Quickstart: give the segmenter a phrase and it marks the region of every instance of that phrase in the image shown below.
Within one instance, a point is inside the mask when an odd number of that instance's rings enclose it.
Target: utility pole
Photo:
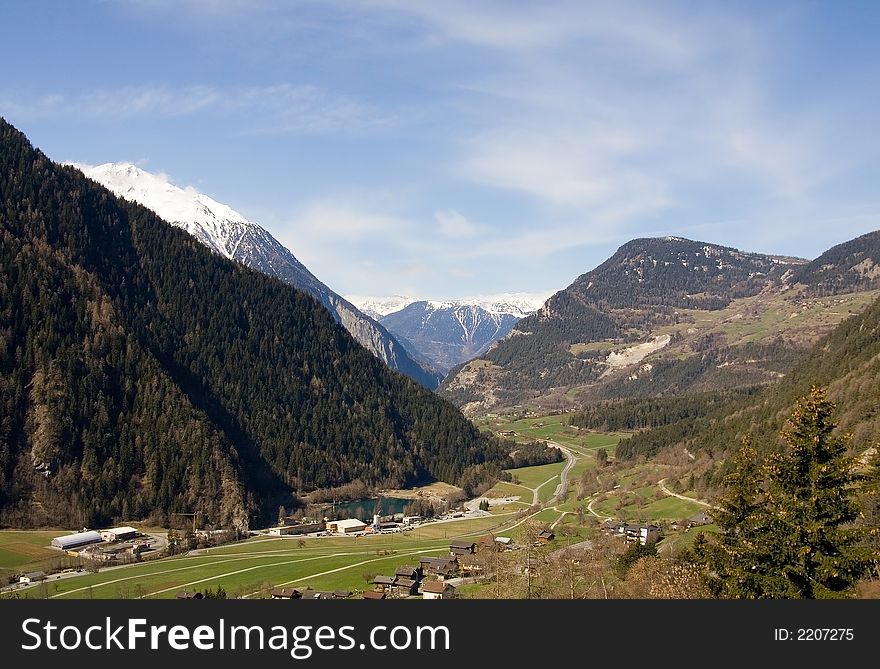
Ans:
[[[171,516],[175,516],[192,517],[192,527],[193,535],[195,535],[196,529],[197,513],[172,513]]]

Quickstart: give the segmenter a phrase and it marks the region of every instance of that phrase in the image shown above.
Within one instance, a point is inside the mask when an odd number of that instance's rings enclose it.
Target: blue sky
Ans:
[[[512,291],[540,292],[561,289],[633,237],[673,234],[757,251],[814,257],[834,244],[880,227],[880,136],[876,124],[880,100],[880,2],[504,2],[388,0],[307,2],[256,0],[107,0],[99,2],[7,2],[0,4],[4,72],[0,84],[0,113],[56,160],[95,163],[127,160],[194,186],[266,227],[333,289],[344,294],[411,294],[439,299]]]

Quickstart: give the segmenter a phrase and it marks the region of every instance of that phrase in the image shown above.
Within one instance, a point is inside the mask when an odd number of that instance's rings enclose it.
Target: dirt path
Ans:
[[[676,493],[668,489],[665,484],[666,479],[665,478],[658,481],[658,486],[664,494],[710,508],[718,508],[718,507],[708,502]]]

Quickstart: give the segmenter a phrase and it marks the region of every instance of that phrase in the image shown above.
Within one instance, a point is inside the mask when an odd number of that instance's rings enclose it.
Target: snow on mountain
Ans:
[[[250,221],[231,208],[189,187],[181,188],[171,183],[166,175],[149,173],[129,163],[107,163],[96,166],[75,164],[85,175],[109,189],[118,196],[151,209],[166,221],[185,230],[217,253],[307,292],[319,300],[344,327],[364,346],[391,367],[408,375],[433,390],[439,383],[441,376],[430,364],[393,337],[377,320],[363,313],[320,281],[285,247],[260,226]]]
[[[378,320],[383,317],[401,310],[414,302],[419,301],[419,298],[399,295],[393,295],[385,297],[379,297],[356,295],[346,295],[346,299],[365,313]]]
[[[424,301],[434,309],[454,309],[458,307],[478,307],[492,314],[509,314],[521,319],[540,308],[551,293],[534,293],[516,292],[447,300],[430,300],[408,296],[395,295],[384,297],[350,295],[345,297],[360,309],[378,319],[400,311],[414,303]]]
[[[404,306],[381,317],[380,322],[397,337],[408,342],[421,354],[443,371],[447,371],[459,364],[482,354],[495,342],[508,334],[516,322],[539,308],[546,298],[546,294],[513,293],[454,300],[415,300],[408,298],[396,302],[392,299],[373,298],[368,304],[377,305],[396,306],[404,301],[409,302]]]

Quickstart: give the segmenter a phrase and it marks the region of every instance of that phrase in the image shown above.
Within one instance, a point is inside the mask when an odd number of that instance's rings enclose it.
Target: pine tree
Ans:
[[[823,390],[814,386],[807,397],[798,402],[785,430],[781,435],[789,448],[771,456],[767,464],[767,505],[773,511],[771,534],[782,568],[770,591],[771,596],[803,598],[835,598],[845,596],[867,568],[867,553],[860,545],[864,537],[864,531],[851,525],[859,516],[858,506],[851,496],[852,488],[857,478],[854,459],[846,454],[849,436],[839,437],[832,434],[836,424],[832,416],[835,406],[827,399]]]
[[[701,541],[694,545],[694,554],[705,569],[710,590],[717,596],[725,598],[750,599],[762,597],[761,581],[772,568],[772,556],[766,553],[766,531],[768,524],[761,491],[762,479],[762,467],[747,436],[733,459],[733,471],[724,478],[725,493],[718,501],[712,516],[722,533],[715,543]]]
[[[857,478],[854,459],[846,455],[848,437],[834,436],[833,406],[820,388],[812,387],[809,396],[799,400],[781,436],[786,446],[761,465],[747,440],[736,456],[733,472],[725,478],[725,491],[714,514],[722,533],[715,543],[701,542],[693,553],[714,593],[726,598],[845,598],[869,565],[869,551],[864,545],[865,530],[852,525],[858,517],[858,506],[851,496]]]

